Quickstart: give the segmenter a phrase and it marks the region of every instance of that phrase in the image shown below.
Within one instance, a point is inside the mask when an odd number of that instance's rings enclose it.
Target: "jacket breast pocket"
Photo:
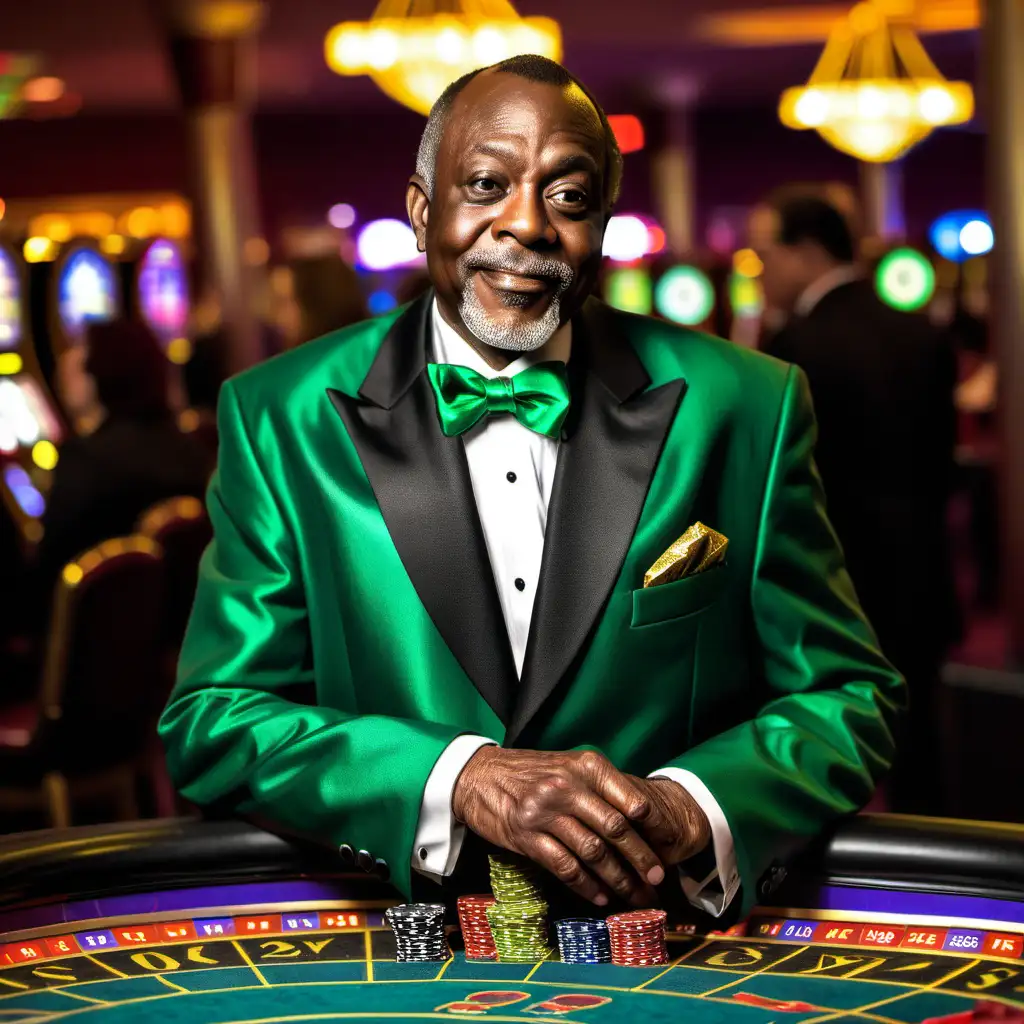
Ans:
[[[642,627],[686,618],[697,614],[715,602],[721,594],[727,582],[728,565],[722,565],[691,577],[686,577],[667,584],[634,590],[631,627]]]

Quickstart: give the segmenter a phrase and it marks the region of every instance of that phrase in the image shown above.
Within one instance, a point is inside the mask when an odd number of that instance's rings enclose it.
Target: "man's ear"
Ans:
[[[426,183],[418,174],[414,174],[409,181],[406,194],[406,205],[408,219],[416,237],[418,251],[426,252],[426,237],[430,203]]]

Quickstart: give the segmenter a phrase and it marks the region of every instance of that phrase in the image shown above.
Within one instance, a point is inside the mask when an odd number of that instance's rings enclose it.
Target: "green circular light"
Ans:
[[[695,266],[681,265],[668,269],[658,282],[655,289],[655,307],[658,313],[671,321],[688,326],[698,325],[705,321],[714,309],[715,301],[714,287],[705,273]]]
[[[729,284],[731,309],[734,315],[741,318],[756,318],[762,314],[764,307],[763,289],[759,280],[735,272],[731,275]]]
[[[935,290],[935,271],[930,261],[922,254],[911,248],[898,248],[886,255],[878,265],[875,280],[877,294],[882,301],[899,310],[909,312],[921,309],[931,298]]]
[[[607,275],[604,288],[606,302],[614,308],[627,312],[649,316],[652,310],[652,284],[649,270],[636,268],[626,268],[613,271]]]

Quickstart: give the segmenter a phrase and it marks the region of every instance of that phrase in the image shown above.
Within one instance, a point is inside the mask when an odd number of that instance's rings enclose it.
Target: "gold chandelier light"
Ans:
[[[865,162],[881,163],[895,160],[937,127],[963,123],[973,116],[974,96],[969,83],[947,81],[932,62],[906,18],[896,11],[884,9],[881,0],[860,3],[833,30],[807,86],[787,89],[780,100],[779,115],[784,125],[796,129],[814,129],[833,146]]]
[[[557,60],[561,59],[561,34],[557,22],[545,17],[521,18],[508,0],[381,0],[369,21],[340,23],[331,29],[325,40],[325,57],[330,68],[340,75],[369,75],[382,91],[400,103],[425,115],[448,84],[470,71],[524,53],[536,53]]]

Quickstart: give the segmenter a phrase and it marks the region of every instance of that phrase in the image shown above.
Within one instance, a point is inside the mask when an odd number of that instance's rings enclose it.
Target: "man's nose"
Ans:
[[[507,236],[514,237],[523,247],[552,246],[557,242],[558,235],[549,217],[549,212],[540,189],[522,188],[514,191],[502,205],[502,209],[492,226],[492,231],[497,239]]]

